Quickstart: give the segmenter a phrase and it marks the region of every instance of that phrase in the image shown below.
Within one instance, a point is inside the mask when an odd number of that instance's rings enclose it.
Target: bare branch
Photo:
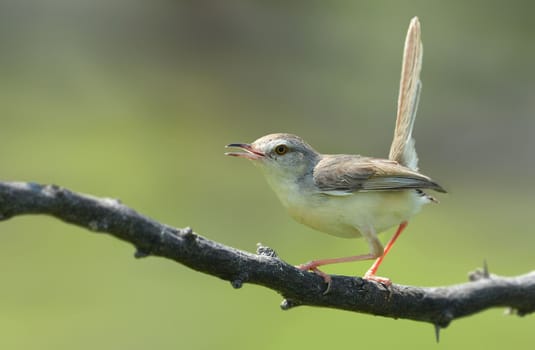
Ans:
[[[357,277],[334,276],[329,294],[324,295],[325,286],[322,278],[312,273],[300,271],[277,257],[274,251],[260,245],[256,254],[245,252],[207,239],[193,232],[190,228],[178,229],[162,224],[142,215],[113,199],[101,198],[75,193],[54,185],[45,186],[33,183],[11,182],[0,182],[0,220],[6,220],[15,216],[29,214],[43,214],[52,216],[69,223],[97,232],[103,232],[133,244],[137,249],[135,256],[140,257],[152,255],[171,259],[195,270],[209,274],[231,282],[233,287],[240,288],[244,282],[261,285],[280,293],[285,299],[281,305],[284,310],[301,305],[326,307],[396,318],[401,318],[432,323],[439,329],[445,327],[454,319],[473,314],[492,307],[509,307],[519,315],[524,315],[535,311],[535,272],[516,277],[503,277],[491,275],[485,270],[472,274],[471,281],[463,284],[441,287],[417,287],[394,284],[388,288],[374,282],[370,282]]]

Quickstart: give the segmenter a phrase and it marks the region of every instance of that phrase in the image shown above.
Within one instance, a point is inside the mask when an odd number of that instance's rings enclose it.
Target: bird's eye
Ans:
[[[275,152],[279,155],[283,155],[287,153],[288,149],[289,148],[285,145],[279,145],[275,147]]]

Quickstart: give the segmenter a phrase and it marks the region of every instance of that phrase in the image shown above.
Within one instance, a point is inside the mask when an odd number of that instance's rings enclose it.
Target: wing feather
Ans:
[[[321,191],[326,193],[330,192],[339,195],[361,191],[385,191],[411,189],[432,189],[441,192],[446,192],[443,188],[428,177],[390,160],[350,155],[327,155],[320,160],[314,169],[313,174],[313,179],[315,184]]]

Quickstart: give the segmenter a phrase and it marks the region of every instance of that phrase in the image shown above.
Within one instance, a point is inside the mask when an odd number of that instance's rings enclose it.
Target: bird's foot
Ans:
[[[389,287],[392,283],[390,279],[385,277],[377,276],[372,272],[370,270],[363,276],[363,280],[364,279],[377,282],[387,287]]]
[[[300,270],[303,271],[311,271],[315,273],[317,275],[323,278],[324,281],[327,285],[327,287],[323,294],[327,294],[330,290],[332,279],[332,277],[328,274],[318,269],[316,261],[312,261],[307,263],[295,266]]]

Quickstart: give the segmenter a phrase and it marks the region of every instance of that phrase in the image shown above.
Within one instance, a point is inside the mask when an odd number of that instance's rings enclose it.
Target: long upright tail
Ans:
[[[412,134],[415,119],[417,110],[421,87],[420,74],[422,63],[423,50],[422,46],[420,24],[418,18],[414,17],[410,22],[405,42],[403,57],[398,104],[396,124],[394,136],[389,155],[389,159],[393,160],[413,170],[418,170],[418,157],[415,148],[415,144]]]

